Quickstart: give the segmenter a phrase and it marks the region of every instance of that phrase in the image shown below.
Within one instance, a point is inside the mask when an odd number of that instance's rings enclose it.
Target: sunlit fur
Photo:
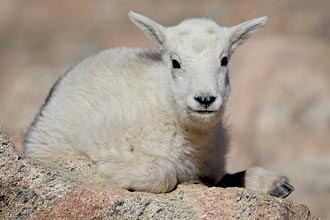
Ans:
[[[29,156],[43,160],[55,160],[72,155],[85,155],[95,162],[100,173],[108,177],[110,183],[129,189],[159,193],[173,190],[179,182],[198,181],[204,178],[212,179],[215,184],[225,174],[224,166],[225,154],[228,144],[227,133],[222,121],[223,112],[229,96],[230,88],[228,77],[228,66],[222,66],[220,61],[223,56],[230,58],[234,50],[259,28],[265,24],[266,18],[255,19],[230,28],[221,27],[211,20],[205,19],[190,19],[172,27],[164,27],[144,16],[130,12],[129,17],[146,35],[155,45],[155,49],[141,48],[115,48],[104,51],[84,60],[66,73],[56,84],[27,133],[24,143],[25,151]],[[211,96],[217,97],[215,101],[206,109],[210,112],[200,112],[206,108],[195,100],[195,96]],[[174,57],[181,63],[181,69],[173,69],[171,61]]]

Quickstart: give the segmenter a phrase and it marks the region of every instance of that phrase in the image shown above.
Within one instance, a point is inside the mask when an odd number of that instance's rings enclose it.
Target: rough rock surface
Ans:
[[[170,193],[164,194],[156,194],[137,192],[131,192],[111,186],[106,185],[104,180],[95,174],[93,164],[80,158],[62,161],[55,164],[44,164],[27,158],[19,153],[5,134],[0,131],[0,219],[190,219],[295,219],[313,219],[307,206],[296,204],[286,199],[280,199],[246,190],[237,188],[228,189],[208,187],[201,185],[179,185],[177,189]]]

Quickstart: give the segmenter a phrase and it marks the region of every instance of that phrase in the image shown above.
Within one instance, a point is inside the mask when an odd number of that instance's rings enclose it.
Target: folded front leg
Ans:
[[[242,187],[256,191],[269,194],[273,196],[282,198],[287,197],[290,193],[294,191],[294,186],[290,185],[287,177],[281,175],[269,170],[263,169],[265,168],[254,167],[241,172],[236,173],[232,174],[227,174],[215,185],[221,187]]]
[[[102,161],[96,162],[98,172],[108,177],[111,183],[117,186],[124,188],[128,190],[137,191],[141,191],[157,193],[163,193],[171,191],[177,186],[177,174],[175,169],[173,165],[167,160],[155,157],[155,158],[146,156],[143,160],[140,158],[133,159],[128,161],[120,161],[116,160],[112,161]]]

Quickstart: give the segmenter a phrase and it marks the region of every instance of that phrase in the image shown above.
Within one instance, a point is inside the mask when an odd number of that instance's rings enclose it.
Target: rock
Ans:
[[[174,192],[163,194],[155,194],[140,192],[131,192],[108,185],[104,179],[95,174],[95,165],[83,158],[75,158],[55,163],[43,163],[27,158],[16,150],[15,146],[11,143],[6,135],[0,131],[0,219],[124,219],[257,219],[313,219],[309,210],[306,206],[297,204],[285,199],[280,199],[239,188],[217,188],[194,184],[180,184]]]

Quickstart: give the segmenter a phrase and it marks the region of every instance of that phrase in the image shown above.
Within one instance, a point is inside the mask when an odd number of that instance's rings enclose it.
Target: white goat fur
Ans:
[[[189,181],[198,181],[202,178],[209,178],[217,183],[225,173],[224,160],[228,143],[226,131],[221,120],[230,89],[227,65],[221,66],[221,59],[226,56],[229,60],[234,50],[267,21],[266,17],[251,20],[230,28],[221,27],[209,19],[190,19],[172,27],[165,27],[141,15],[130,12],[129,17],[146,35],[155,45],[155,49],[141,48],[117,48],[104,51],[84,60],[66,73],[53,88],[48,100],[41,109],[25,138],[25,151],[32,157],[44,160],[54,160],[71,155],[86,155],[97,164],[98,171],[109,178],[110,182],[124,188],[143,191],[157,192],[169,192],[179,183]],[[211,96],[216,97],[215,101],[206,109],[194,98],[198,96]],[[181,68],[172,68],[172,59],[178,60]]]

